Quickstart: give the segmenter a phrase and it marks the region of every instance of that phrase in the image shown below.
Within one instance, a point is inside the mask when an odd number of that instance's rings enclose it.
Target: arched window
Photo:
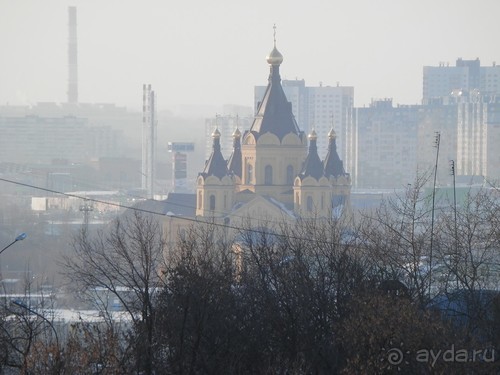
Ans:
[[[246,184],[251,184],[251,183],[253,179],[253,166],[251,164],[247,164],[246,179]]]
[[[272,178],[273,180],[272,171],[272,166],[268,165],[265,168],[265,175],[264,184],[267,185],[272,185]]]
[[[293,167],[292,165],[288,165],[286,171],[286,184],[288,185],[292,185],[293,183],[294,175],[293,171]]]
[[[324,209],[324,195],[326,194],[322,193],[321,196],[321,209]]]
[[[227,207],[227,194],[224,194],[224,209],[228,208]]]
[[[210,195],[209,208],[211,211],[215,210],[215,199],[216,201],[215,195]]]
[[[199,191],[198,196],[198,209],[202,209],[202,193],[203,192]]]
[[[313,210],[313,198],[310,196],[308,196],[307,199],[307,211],[312,212]]]

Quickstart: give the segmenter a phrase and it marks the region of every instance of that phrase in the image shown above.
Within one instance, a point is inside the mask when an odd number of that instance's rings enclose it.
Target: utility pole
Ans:
[[[436,147],[436,159],[434,171],[433,191],[432,196],[431,226],[430,250],[429,259],[429,300],[431,297],[432,275],[433,246],[434,228],[435,206],[436,184],[438,164],[439,153],[440,141],[440,133],[436,131],[435,136],[435,140],[434,147]]]
[[[88,233],[89,221],[89,213],[93,211],[93,207],[91,203],[90,204],[88,199],[85,199],[83,203],[83,204],[80,205],[79,211],[83,213],[84,217],[83,224],[83,229],[85,233]]]

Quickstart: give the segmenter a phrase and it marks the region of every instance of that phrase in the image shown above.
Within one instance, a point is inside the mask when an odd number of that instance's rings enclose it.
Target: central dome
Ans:
[[[267,62],[271,65],[279,65],[282,63],[283,59],[283,55],[277,50],[276,45],[271,52],[267,57]]]

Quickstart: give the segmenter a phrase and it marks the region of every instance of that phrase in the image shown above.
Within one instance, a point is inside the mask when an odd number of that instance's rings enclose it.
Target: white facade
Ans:
[[[424,104],[433,98],[438,98],[450,95],[453,90],[463,90],[468,91],[479,90],[482,95],[500,95],[500,67],[493,63],[492,66],[480,66],[480,59],[470,60],[464,60],[458,58],[455,66],[449,66],[449,64],[440,63],[439,66],[423,66],[423,98]]]
[[[469,176],[487,176],[487,125],[486,121],[487,105],[479,100],[460,103],[458,107],[457,138],[457,174]]]

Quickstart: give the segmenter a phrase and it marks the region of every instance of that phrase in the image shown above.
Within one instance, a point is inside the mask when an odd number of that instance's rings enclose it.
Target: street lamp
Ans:
[[[27,236],[27,234],[23,232],[24,233],[19,234],[15,239],[15,240],[5,247],[0,251],[0,254],[15,243],[19,241],[24,240]]]

